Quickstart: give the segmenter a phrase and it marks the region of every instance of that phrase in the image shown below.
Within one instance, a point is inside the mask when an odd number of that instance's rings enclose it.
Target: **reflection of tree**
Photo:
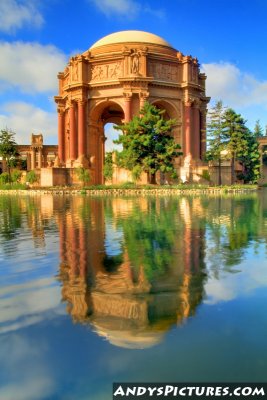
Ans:
[[[223,196],[205,201],[207,232],[207,236],[209,245],[208,260],[216,276],[218,276],[220,270],[226,270],[232,272],[237,272],[231,268],[236,266],[241,262],[244,257],[245,250],[254,242],[254,249],[261,240],[267,241],[266,234],[264,234],[262,225],[264,212],[264,203],[263,198],[255,194],[251,195],[247,195]]]
[[[21,212],[18,199],[8,196],[0,196],[0,232],[1,236],[6,240],[10,240],[14,238],[18,234],[18,230],[21,226],[22,221],[21,220]]]

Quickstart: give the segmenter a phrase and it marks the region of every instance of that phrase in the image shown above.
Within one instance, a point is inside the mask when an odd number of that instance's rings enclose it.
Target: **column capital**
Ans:
[[[126,101],[131,101],[132,95],[132,93],[130,92],[124,92],[123,94],[125,102]]]

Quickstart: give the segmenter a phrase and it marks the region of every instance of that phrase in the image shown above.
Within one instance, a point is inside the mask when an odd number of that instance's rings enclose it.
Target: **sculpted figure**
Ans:
[[[131,73],[134,74],[138,74],[139,72],[140,63],[139,60],[139,54],[137,50],[134,50],[131,56]]]

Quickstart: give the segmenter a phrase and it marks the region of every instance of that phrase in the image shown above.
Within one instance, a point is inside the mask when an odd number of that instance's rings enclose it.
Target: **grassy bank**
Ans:
[[[61,194],[59,195],[70,194],[97,195],[160,195],[183,194],[187,193],[192,194],[230,193],[254,191],[260,188],[256,185],[244,185],[222,186],[214,186],[191,184],[167,185],[159,186],[161,185],[143,185],[138,186],[131,183],[116,185],[100,185],[84,187],[53,187],[45,188],[37,187],[27,188],[25,185],[13,184],[0,185],[0,194],[10,193],[11,194]]]

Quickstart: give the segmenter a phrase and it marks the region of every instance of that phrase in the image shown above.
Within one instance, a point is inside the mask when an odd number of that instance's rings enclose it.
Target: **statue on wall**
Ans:
[[[131,74],[137,75],[139,74],[140,64],[140,53],[136,49],[132,51],[131,58]]]

